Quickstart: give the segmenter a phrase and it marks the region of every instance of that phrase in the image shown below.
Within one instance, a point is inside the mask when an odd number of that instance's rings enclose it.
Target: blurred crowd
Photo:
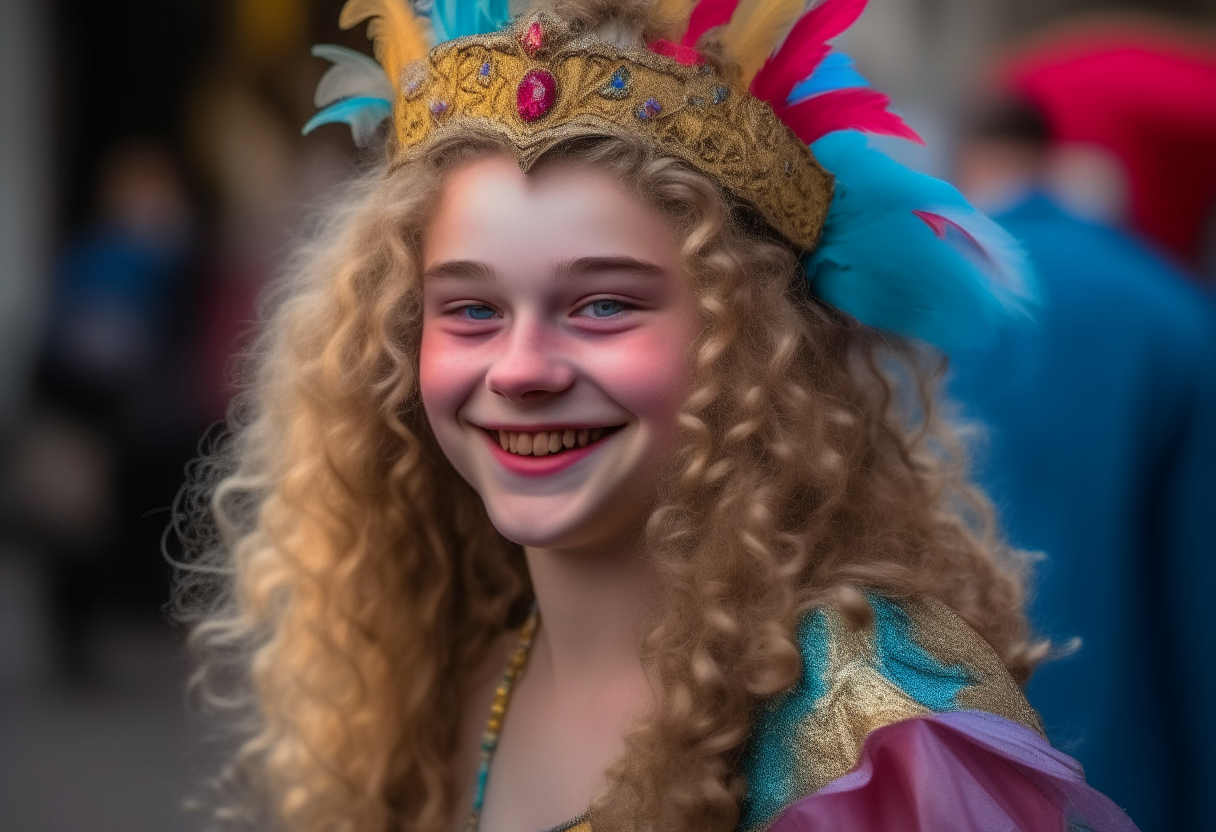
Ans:
[[[90,641],[99,615],[159,616],[168,592],[169,569],[160,546],[169,507],[207,427],[223,419],[230,394],[228,365],[255,313],[255,303],[305,206],[351,168],[340,133],[303,143],[298,126],[308,117],[316,74],[307,53],[309,11],[305,3],[243,3],[225,17],[219,5],[183,2],[174,12],[135,2],[100,10],[93,4],[66,2],[55,20],[58,69],[72,80],[56,79],[57,118],[74,129],[58,138],[57,222],[39,288],[21,406],[6,416],[1,515],[6,548],[36,558],[44,574],[51,646],[49,670],[62,682],[87,684],[96,677]]]
[[[1084,763],[1092,783],[1125,807],[1145,832],[1210,828],[1216,811],[1216,687],[1207,599],[1216,586],[1216,277],[1216,8],[1146,2],[1154,18],[1071,16],[1067,4],[876,0],[851,48],[880,87],[910,94],[909,117],[944,152],[912,160],[950,178],[1024,242],[1038,268],[1043,302],[1034,322],[1005,333],[993,350],[953,355],[949,387],[961,419],[977,425],[976,468],[1014,545],[1042,554],[1035,584],[1033,622],[1059,649],[1027,690],[1054,742]],[[359,34],[335,29],[340,0],[175,0],[158,3],[11,0],[0,13],[0,42],[14,67],[1,88],[7,112],[28,112],[29,119],[7,119],[0,150],[4,195],[0,328],[10,329],[0,367],[0,828],[22,832],[76,828],[69,814],[42,813],[33,777],[70,791],[79,785],[24,766],[34,744],[76,755],[79,731],[52,731],[117,685],[121,668],[160,662],[171,682],[161,686],[164,714],[182,711],[180,639],[163,620],[170,576],[164,531],[186,465],[227,408],[230,360],[256,314],[257,299],[310,204],[351,172],[358,159],[346,133],[335,126],[301,139],[323,63],[308,58],[309,42],[335,42],[367,50]],[[898,53],[909,18],[922,26],[922,48],[948,32],[952,50]],[[161,821],[109,820],[89,809],[93,829],[150,829]],[[44,712],[46,730],[13,732],[47,697],[62,704]],[[138,732],[161,730],[155,720],[124,734],[128,752],[155,754]],[[146,653],[116,651],[113,643],[139,631]],[[142,764],[184,766],[149,756]]]

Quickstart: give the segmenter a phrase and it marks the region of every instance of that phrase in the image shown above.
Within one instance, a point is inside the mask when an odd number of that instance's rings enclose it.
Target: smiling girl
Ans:
[[[345,120],[370,143],[383,116],[395,116],[386,154],[330,210],[285,277],[225,443],[190,492],[217,530],[180,587],[184,606],[194,605],[204,693],[245,718],[222,815],[266,829],[435,832],[822,830],[1129,830],[1135,827],[1050,745],[1019,687],[1045,653],[1024,621],[1021,561],[993,536],[987,504],[961,475],[953,436],[933,407],[934,353],[917,339],[971,337],[1019,310],[1026,295],[1013,244],[944,185],[897,167],[841,127],[906,131],[849,66],[822,45],[859,15],[864,2],[784,3],[564,1],[506,24],[501,3],[434,3],[431,26],[442,43],[424,57],[418,20],[398,0],[353,0],[343,25],[372,18],[389,85],[369,59],[329,46],[318,51],[338,63],[319,90],[320,122]]]

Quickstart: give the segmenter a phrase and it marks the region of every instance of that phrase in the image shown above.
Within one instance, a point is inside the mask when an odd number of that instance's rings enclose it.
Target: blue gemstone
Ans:
[[[639,108],[637,112],[637,117],[641,119],[650,119],[660,114],[662,110],[662,106],[655,98],[648,98]]]
[[[715,87],[713,95],[714,104],[719,105],[725,102],[729,96],[730,92],[726,86],[719,85]]]
[[[632,74],[627,66],[618,66],[599,90],[599,94],[607,99],[620,100],[628,97],[632,81]]]

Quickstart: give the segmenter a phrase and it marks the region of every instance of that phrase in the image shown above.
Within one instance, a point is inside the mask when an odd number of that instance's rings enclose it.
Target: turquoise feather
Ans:
[[[329,44],[313,45],[311,52],[315,56],[331,61],[333,65],[326,71],[318,85],[314,99],[316,106],[323,108],[303,127],[305,136],[323,124],[344,123],[350,126],[355,143],[362,147],[368,143],[381,123],[391,115],[394,91],[380,64],[368,56],[345,47]]]
[[[343,100],[329,106],[317,113],[305,126],[302,132],[307,135],[320,126],[332,123],[344,123],[350,126],[354,140],[358,146],[366,146],[381,123],[392,115],[392,107],[389,101],[373,97],[357,97]]]
[[[496,32],[505,26],[511,19],[507,0],[434,0],[430,10],[430,16],[436,44],[457,38]]]
[[[870,146],[864,135],[852,130],[831,133],[811,145],[816,158],[836,179],[836,190],[820,244],[804,263],[813,291],[823,300],[869,326],[931,343],[947,350],[988,346],[998,330],[1012,321],[1028,317],[1037,300],[1036,281],[1024,251],[1007,232],[968,203],[953,185],[907,168]]]
[[[866,88],[871,86],[869,81],[857,71],[851,57],[844,53],[834,52],[829,54],[808,78],[796,85],[790,93],[787,104],[792,105],[821,94],[846,89]]]

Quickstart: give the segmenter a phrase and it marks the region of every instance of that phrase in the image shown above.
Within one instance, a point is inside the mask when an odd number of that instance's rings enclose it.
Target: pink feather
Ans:
[[[890,98],[871,89],[851,89],[829,92],[791,106],[786,103],[795,85],[809,77],[831,51],[829,41],[844,33],[856,22],[868,6],[869,0],[823,0],[798,20],[780,48],[763,66],[751,84],[752,95],[771,104],[779,117],[808,145],[834,131],[851,130],[900,137],[924,144],[922,138],[899,116],[890,111]],[[729,23],[741,0],[701,0],[694,7],[686,34],[679,45],[663,41],[651,44],[651,49],[687,65],[698,62],[695,44],[709,29]]]
[[[691,15],[688,29],[681,42],[683,46],[694,48],[697,42],[709,29],[727,24],[736,10],[740,0],[700,0],[695,7]]]
[[[770,58],[754,79],[751,86],[753,95],[772,104],[775,108],[783,106],[795,85],[809,77],[830,52],[828,41],[844,33],[857,21],[868,5],[869,0],[826,0],[801,17],[775,55]]]
[[[693,48],[665,40],[657,40],[648,44],[648,48],[655,53],[672,59],[685,66],[695,66],[703,62],[703,57]]]
[[[823,94],[791,106],[776,109],[777,116],[806,143],[811,144],[829,133],[841,130],[855,130],[868,133],[895,136],[923,144],[923,139],[899,116],[889,110],[891,101],[887,96],[870,89],[846,89]]]

